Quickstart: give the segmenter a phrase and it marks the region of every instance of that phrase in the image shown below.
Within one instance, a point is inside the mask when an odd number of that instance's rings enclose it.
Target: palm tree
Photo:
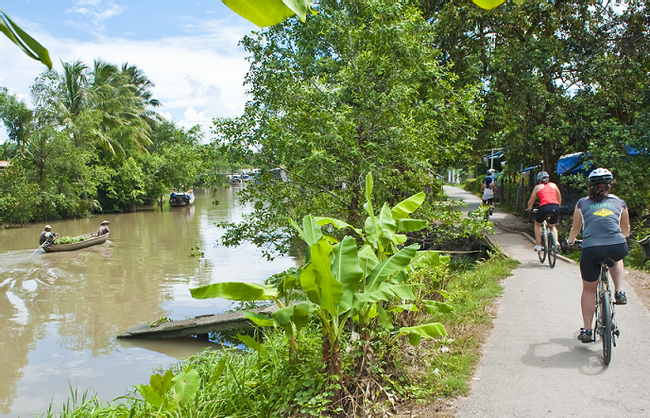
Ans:
[[[88,66],[78,60],[72,63],[66,63],[62,62],[63,70],[61,77],[61,82],[60,89],[62,93],[61,100],[61,104],[66,112],[70,117],[75,118],[85,109],[85,102],[88,90],[88,82],[86,74]]]
[[[161,106],[159,102],[153,98],[150,89],[154,85],[137,67],[124,64],[121,69],[114,65],[95,60],[93,71],[92,90],[93,108],[99,111],[102,117],[102,128],[106,134],[111,131],[120,131],[119,139],[111,139],[107,136],[104,145],[115,154],[121,157],[125,156],[124,146],[131,145],[146,151],[146,147],[151,144],[151,128],[157,119],[155,113],[148,108]]]

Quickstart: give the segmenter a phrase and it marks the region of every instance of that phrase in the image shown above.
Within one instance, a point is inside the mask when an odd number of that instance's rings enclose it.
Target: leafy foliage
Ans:
[[[50,69],[52,68],[52,64],[48,50],[39,43],[17,25],[0,9],[0,31],[24,52],[28,56],[33,59],[40,61]]]
[[[555,177],[557,162],[562,155],[580,151],[592,165],[611,168],[622,187],[616,191],[628,204],[634,213],[644,214],[650,194],[650,186],[637,175],[650,169],[650,156],[648,152],[647,120],[648,108],[647,56],[650,43],[646,35],[648,26],[648,5],[644,3],[630,3],[620,10],[612,3],[588,3],[574,2],[550,3],[526,2],[520,7],[509,2],[488,12],[469,4],[447,2],[434,8],[434,3],[424,9],[435,23],[436,43],[443,52],[445,61],[454,63],[453,70],[462,84],[481,82],[485,119],[475,147],[475,158],[494,147],[504,148],[508,163],[505,168],[510,174],[531,166],[538,166]]]
[[[274,250],[287,253],[296,235],[287,226],[287,218],[302,219],[308,212],[356,223],[362,216],[364,172],[375,173],[375,194],[380,201],[393,205],[410,195],[431,187],[433,174],[439,166],[449,164],[463,153],[477,128],[480,112],[476,102],[476,89],[470,84],[456,87],[449,67],[440,65],[439,54],[433,46],[431,27],[413,4],[350,1],[342,2],[327,1],[319,3],[319,13],[303,24],[290,20],[246,38],[241,42],[251,55],[251,67],[246,81],[252,97],[240,118],[215,120],[214,133],[232,158],[250,161],[264,172],[255,187],[248,187],[239,195],[243,201],[255,204],[255,211],[238,224],[222,223],[228,230],[221,241],[227,245],[236,245],[245,240],[264,248],[270,257]],[[269,171],[280,167],[288,176],[290,181],[278,181]]]

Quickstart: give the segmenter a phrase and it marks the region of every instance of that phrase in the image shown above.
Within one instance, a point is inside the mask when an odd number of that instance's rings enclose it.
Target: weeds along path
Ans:
[[[602,363],[602,346],[598,344],[582,344],[576,339],[582,320],[579,303],[582,285],[579,268],[575,263],[559,259],[554,269],[538,261],[529,238],[519,233],[512,233],[497,227],[490,238],[501,246],[505,253],[522,263],[503,283],[504,291],[498,302],[498,312],[471,385],[470,395],[460,400],[456,415],[460,418],[471,417],[646,417],[650,416],[650,332],[650,312],[641,304],[630,286],[625,286],[629,301],[627,306],[617,306],[616,313],[621,335],[613,351],[611,364],[607,367]],[[456,187],[444,187],[451,199],[466,198],[469,203],[480,199]],[[511,225],[518,222],[516,217],[500,212],[497,208],[492,219],[498,225]]]

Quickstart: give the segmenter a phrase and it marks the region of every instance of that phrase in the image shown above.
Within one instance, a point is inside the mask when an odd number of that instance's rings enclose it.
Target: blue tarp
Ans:
[[[592,169],[592,163],[588,160],[589,154],[585,154],[581,152],[562,156],[558,162],[557,167],[557,174],[561,176],[581,173],[586,174]],[[635,156],[641,154],[647,154],[647,150],[639,150],[626,145],[625,147],[627,156]]]
[[[575,174],[588,171],[588,168],[591,162],[584,162],[585,157],[584,153],[580,152],[563,156],[558,160],[557,167],[557,174],[561,176],[566,175]]]

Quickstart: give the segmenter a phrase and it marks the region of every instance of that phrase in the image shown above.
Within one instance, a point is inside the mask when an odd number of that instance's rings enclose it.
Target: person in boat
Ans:
[[[97,235],[98,236],[99,236],[110,233],[110,228],[109,230],[108,224],[110,224],[110,221],[106,220],[103,220],[98,230]]]
[[[52,232],[52,228],[50,225],[46,225],[44,229],[41,233],[39,239],[39,245],[43,245],[48,240],[51,244],[55,239],[55,238],[59,236],[58,232],[57,234]]]

